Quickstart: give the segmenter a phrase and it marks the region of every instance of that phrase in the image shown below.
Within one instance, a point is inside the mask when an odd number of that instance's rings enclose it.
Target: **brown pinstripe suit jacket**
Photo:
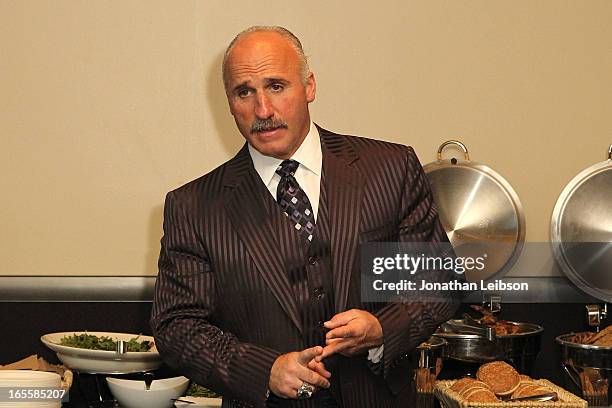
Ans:
[[[224,394],[223,407],[264,406],[270,368],[281,353],[303,349],[300,314],[277,250],[279,243],[269,215],[270,194],[255,171],[246,144],[235,157],[210,173],[167,194],[164,215],[164,229],[151,323],[158,348],[167,364],[194,380]],[[401,145],[357,137],[338,135],[319,128],[323,153],[322,197],[328,210],[335,312],[356,308],[368,310],[377,316],[383,328],[385,346],[382,374],[373,374],[364,356],[349,358],[337,355],[332,378],[332,392],[348,407],[405,407],[410,403],[411,359],[405,355],[429,336],[438,324],[452,316],[458,303],[455,299],[433,303],[362,303],[360,299],[359,246],[364,241],[448,241],[439,219],[426,178],[412,149]],[[282,406],[313,407],[313,401],[285,400]],[[436,278],[445,282],[453,278],[442,273]]]

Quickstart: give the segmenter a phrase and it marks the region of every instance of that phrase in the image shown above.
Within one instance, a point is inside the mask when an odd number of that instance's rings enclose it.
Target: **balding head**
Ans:
[[[230,43],[225,52],[222,65],[222,72],[224,85],[226,93],[228,92],[229,78],[228,62],[232,52],[238,43],[257,33],[268,32],[277,34],[286,40],[289,45],[294,49],[297,55],[301,75],[303,83],[306,84],[310,74],[310,70],[308,65],[307,58],[304,53],[300,40],[295,35],[285,28],[278,26],[252,26],[239,33]]]

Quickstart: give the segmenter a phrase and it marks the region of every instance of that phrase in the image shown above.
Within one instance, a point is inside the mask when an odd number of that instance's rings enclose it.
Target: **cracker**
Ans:
[[[458,380],[451,386],[451,389],[456,392],[461,393],[463,390],[465,388],[470,384],[475,382],[478,381],[472,378],[466,377]]]
[[[487,389],[479,389],[474,392],[466,398],[467,401],[472,402],[499,402],[499,400],[496,396],[491,390]]]
[[[479,369],[477,373],[477,378],[487,384],[492,391],[497,395],[509,395],[520,385],[520,377],[517,371],[510,365],[502,361],[496,361],[484,364]]]

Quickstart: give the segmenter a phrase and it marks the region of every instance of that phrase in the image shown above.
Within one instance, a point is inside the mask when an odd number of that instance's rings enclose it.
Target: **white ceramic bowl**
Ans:
[[[118,401],[122,408],[168,408],[172,407],[173,403],[172,399],[178,398],[184,394],[189,384],[189,379],[185,377],[181,376],[166,379],[154,380],[151,385],[149,390],[145,389],[145,382],[137,380],[130,380],[107,377],[106,379],[110,390],[113,395]]]
[[[47,334],[41,337],[41,341],[48,347],[57,353],[58,357],[67,367],[88,373],[111,374],[123,374],[156,370],[161,364],[161,359],[154,345],[148,352],[127,352],[120,355],[114,351],[92,350],[66,346],[60,344],[62,337],[85,333],[92,335],[110,337],[114,340],[121,340],[128,341],[133,338],[138,336],[137,334],[102,332],[63,332]],[[139,339],[153,342],[153,337],[141,335]]]
[[[59,389],[61,385],[61,377],[56,373],[26,370],[0,370],[0,387],[13,388],[34,388]],[[12,402],[6,401],[0,401],[0,408],[61,408],[61,401],[52,401],[48,400],[44,401],[38,401],[20,402],[16,400]]]
[[[12,402],[0,403],[0,408],[61,408],[61,402],[35,402],[29,401],[31,402]],[[192,407],[195,408],[197,407]]]
[[[61,384],[61,377],[56,373],[40,371],[24,370],[0,370],[0,387],[36,387],[59,388]]]

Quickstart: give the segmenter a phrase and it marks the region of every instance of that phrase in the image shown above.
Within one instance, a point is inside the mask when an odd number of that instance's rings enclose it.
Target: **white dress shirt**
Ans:
[[[297,150],[290,159],[297,161],[299,164],[294,176],[296,180],[307,196],[311,204],[316,223],[320,193],[320,185],[322,170],[322,155],[319,132],[311,121],[309,131],[304,140]],[[275,200],[277,199],[277,188],[281,178],[276,172],[276,170],[283,160],[264,155],[258,151],[249,144],[248,147],[255,169]]]

